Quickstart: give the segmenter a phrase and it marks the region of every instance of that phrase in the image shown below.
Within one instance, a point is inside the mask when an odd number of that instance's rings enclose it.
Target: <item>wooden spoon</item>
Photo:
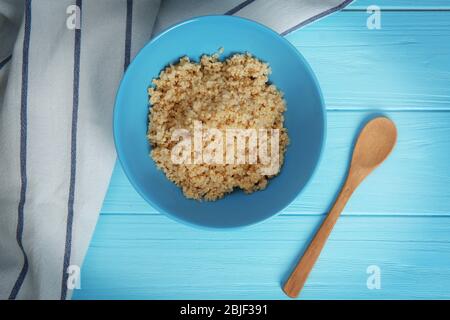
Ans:
[[[347,178],[333,206],[302,257],[288,279],[283,288],[284,292],[291,298],[296,298],[303,287],[310,272],[319,256],[321,251],[339,216],[353,192],[364,179],[368,175],[385,160],[392,150],[396,142],[397,134],[396,127],[392,121],[384,117],[378,117],[368,122],[361,132],[356,142]]]

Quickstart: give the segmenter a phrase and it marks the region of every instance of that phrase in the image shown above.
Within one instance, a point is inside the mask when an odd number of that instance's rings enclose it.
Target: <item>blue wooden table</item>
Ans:
[[[217,232],[196,230],[177,223],[160,214],[141,199],[128,182],[118,164],[115,169],[95,233],[81,272],[81,289],[75,291],[74,299],[110,298],[183,299],[284,299],[280,285],[322,220],[340,185],[349,159],[351,143],[361,124],[374,114],[385,114],[394,120],[398,127],[398,145],[389,159],[363,183],[353,196],[336,226],[304,289],[301,298],[347,298],[351,299],[394,298],[450,298],[450,0],[360,0],[342,11],[286,36],[304,55],[312,66],[320,82],[326,102],[328,119],[328,136],[323,159],[313,180],[296,201],[278,216],[262,224],[239,231]],[[369,30],[366,25],[368,15],[366,7],[373,4],[381,7],[381,29]],[[379,270],[380,289],[368,289],[367,281],[372,270]]]

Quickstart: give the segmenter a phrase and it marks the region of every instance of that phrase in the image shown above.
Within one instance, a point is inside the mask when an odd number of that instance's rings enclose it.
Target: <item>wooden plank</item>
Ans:
[[[450,112],[403,112],[391,111],[386,114],[394,120],[398,128],[398,143],[389,159],[369,177],[363,183],[353,196],[343,214],[357,215],[361,214],[436,215],[449,215],[450,208]],[[362,123],[373,116],[374,112],[330,111],[328,115],[328,127],[327,142],[322,160],[315,176],[302,194],[285,210],[282,214],[324,214],[327,210],[340,186],[350,155],[352,142]],[[157,214],[156,210],[149,206],[134,190],[118,165],[115,169],[102,210],[103,214],[129,213],[146,214]]]
[[[125,299],[132,298],[161,299],[166,298],[213,299],[284,299],[279,285],[287,275],[290,267],[303,249],[321,220],[319,216],[279,216],[266,223],[239,231],[219,232],[201,231],[184,226],[158,215],[121,215],[117,216],[101,216],[81,274],[81,290],[76,290],[74,299]],[[450,254],[450,217],[356,217],[345,216],[340,219],[306,285],[301,299],[331,299],[335,298],[354,299],[450,298]],[[366,283],[368,276],[366,269],[372,265],[379,266],[381,273],[381,290],[368,290]]]
[[[339,12],[286,36],[303,54],[310,63],[320,82],[326,103],[328,109],[425,110],[450,110],[450,104],[450,23],[450,11],[404,12],[385,12],[381,14],[381,30],[369,30],[366,26],[367,12]]]
[[[401,10],[408,9],[406,10],[417,9],[450,9],[450,0],[375,0],[356,0],[345,9],[358,9],[365,10],[368,6],[372,5],[376,5],[383,9],[392,9]]]

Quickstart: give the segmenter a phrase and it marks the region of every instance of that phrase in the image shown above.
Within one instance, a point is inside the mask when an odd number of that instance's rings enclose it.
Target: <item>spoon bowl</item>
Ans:
[[[356,142],[353,154],[351,166],[352,167],[358,166],[364,168],[369,168],[373,169],[383,162],[391,152],[396,142],[397,136],[397,131],[394,123],[390,119],[383,117],[378,117],[368,122],[361,132]]]

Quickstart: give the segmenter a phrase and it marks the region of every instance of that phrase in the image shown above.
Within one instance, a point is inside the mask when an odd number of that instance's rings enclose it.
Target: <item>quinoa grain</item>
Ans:
[[[287,131],[285,127],[283,114],[286,108],[282,93],[272,84],[267,83],[271,68],[266,64],[247,53],[245,54],[236,54],[223,61],[218,60],[218,54],[202,56],[199,63],[192,62],[186,57],[181,58],[178,63],[168,66],[160,73],[159,78],[152,80],[153,86],[148,89],[150,99],[149,124],[147,138],[152,146],[151,157],[168,178],[181,188],[186,197],[201,200],[218,200],[238,187],[248,193],[263,189],[267,186],[268,179],[278,174],[283,161],[288,141]],[[216,128],[222,131],[229,129],[279,129],[279,162],[280,166],[274,175],[268,176],[260,173],[263,163],[245,164],[174,164],[171,160],[171,151],[176,142],[171,139],[174,129],[186,128],[192,134],[195,121],[200,121],[204,128]]]

